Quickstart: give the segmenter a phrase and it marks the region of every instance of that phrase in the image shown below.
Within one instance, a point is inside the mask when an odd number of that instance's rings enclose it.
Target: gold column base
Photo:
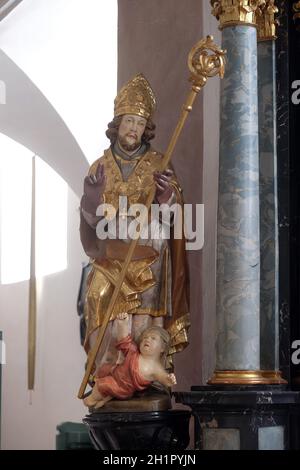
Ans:
[[[226,384],[241,385],[278,384],[287,384],[287,381],[282,378],[282,374],[280,371],[266,370],[218,370],[214,372],[214,373],[212,378],[208,381],[208,384],[213,385],[222,385]]]

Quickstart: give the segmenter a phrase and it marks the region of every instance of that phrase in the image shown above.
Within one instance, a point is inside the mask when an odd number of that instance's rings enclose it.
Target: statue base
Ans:
[[[93,410],[82,420],[88,427],[91,440],[94,446],[98,450],[123,450],[178,451],[186,449],[189,443],[189,424],[191,412],[183,410],[170,410],[171,404],[170,395],[148,395],[144,395],[123,401],[113,400],[107,403],[103,408]]]
[[[180,451],[186,449],[189,443],[189,428],[190,412],[178,410],[171,410],[163,412],[113,412],[109,413],[99,412],[95,412],[85,417],[83,421],[88,427],[91,440],[97,450],[137,450],[160,451]]]

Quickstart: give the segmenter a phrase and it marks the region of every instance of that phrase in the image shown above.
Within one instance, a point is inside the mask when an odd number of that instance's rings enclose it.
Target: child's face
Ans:
[[[140,343],[140,351],[142,355],[149,356],[155,356],[160,357],[161,355],[164,351],[164,347],[163,342],[160,336],[157,332],[153,331],[148,332],[144,333],[142,339]]]

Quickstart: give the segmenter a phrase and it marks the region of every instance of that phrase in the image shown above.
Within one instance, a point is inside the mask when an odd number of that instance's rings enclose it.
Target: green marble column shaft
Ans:
[[[216,370],[260,370],[260,364],[260,245],[259,222],[259,164],[258,131],[257,72],[257,32],[255,27],[246,25],[224,27],[222,48],[227,50],[227,63],[225,76],[221,83],[220,144],[218,223],[217,252],[217,359]]]

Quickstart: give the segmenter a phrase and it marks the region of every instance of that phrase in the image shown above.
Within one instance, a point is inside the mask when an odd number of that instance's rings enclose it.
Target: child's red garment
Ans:
[[[105,364],[99,368],[96,375],[97,381],[97,388],[103,397],[108,396],[114,397],[120,399],[130,398],[135,391],[141,391],[147,388],[152,383],[144,378],[139,374],[138,359],[140,354],[137,346],[134,342],[130,335],[129,335],[117,343],[116,348],[122,351],[125,357],[124,363],[117,365]]]

